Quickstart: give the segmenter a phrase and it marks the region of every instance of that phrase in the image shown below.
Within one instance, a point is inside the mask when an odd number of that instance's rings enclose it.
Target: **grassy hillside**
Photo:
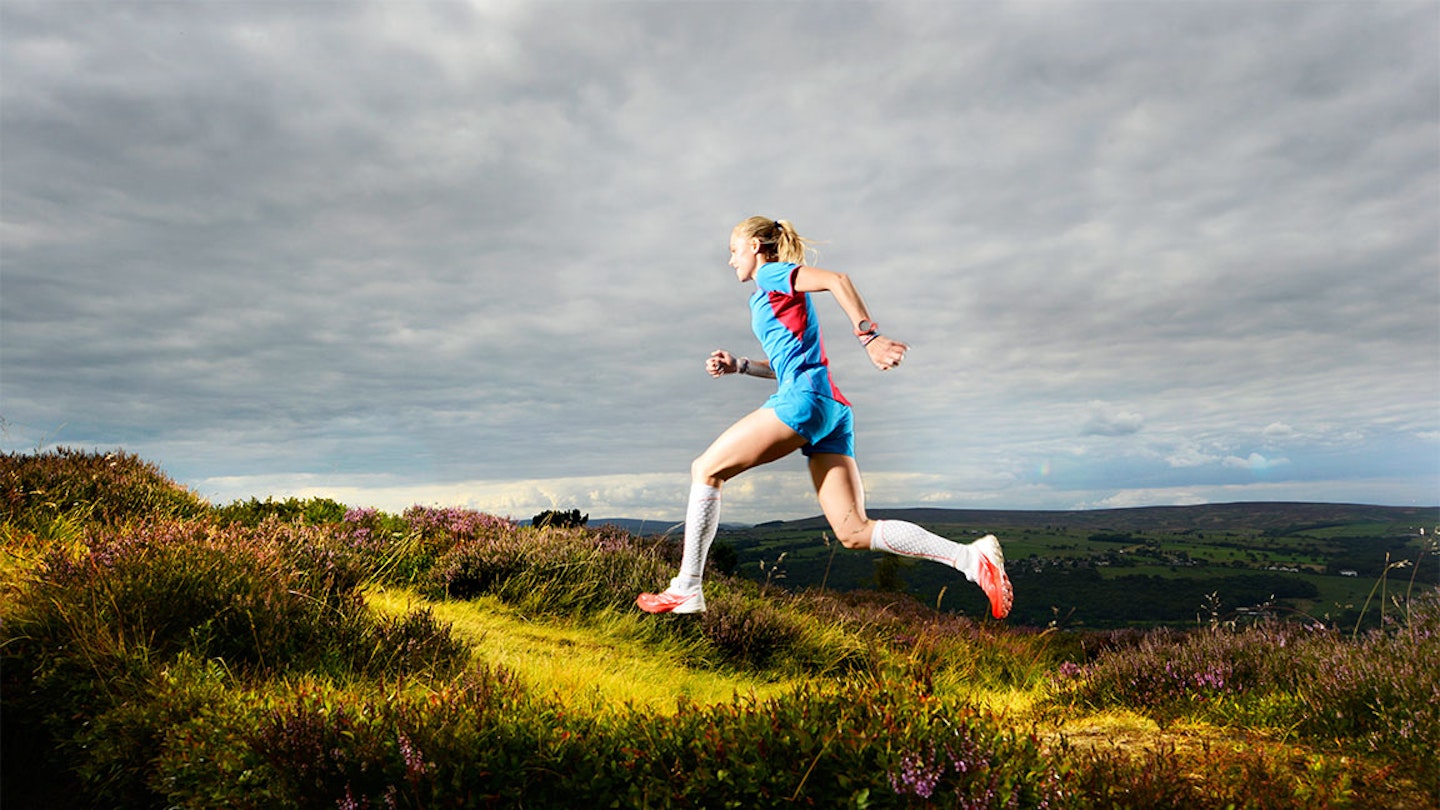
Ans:
[[[1364,609],[1377,582],[1383,580],[1387,590],[1440,585],[1440,560],[1433,531],[1440,525],[1440,509],[1333,504],[1265,503],[1064,512],[971,511],[930,509],[878,511],[877,516],[912,520],[940,534],[962,542],[991,531],[1001,537],[1018,596],[1011,623],[1105,628],[1195,624],[1198,618],[1244,619],[1265,612],[1299,615],[1352,627],[1359,620],[1379,624],[1382,611]],[[734,550],[737,573],[757,581],[783,582],[788,588],[848,590],[881,587],[935,605],[945,589],[942,608],[981,615],[984,598],[940,567],[845,551],[829,540],[823,520],[809,519],[723,532],[720,539]]]
[[[636,591],[661,585],[674,568],[672,545],[610,529],[534,529],[471,511],[415,507],[398,516],[317,499],[206,505],[136,457],[69,452],[0,456],[0,696],[4,805],[22,807],[777,807],[1433,807],[1440,794],[1440,600],[1431,586],[1388,593],[1385,626],[1369,631],[1318,621],[1206,622],[1190,631],[1041,629],[972,620],[891,592],[784,591],[778,584],[713,573],[704,616],[647,617],[631,606]]]

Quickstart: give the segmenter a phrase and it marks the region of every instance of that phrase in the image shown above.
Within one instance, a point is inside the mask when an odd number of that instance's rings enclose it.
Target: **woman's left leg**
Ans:
[[[992,615],[1001,619],[1009,612],[1013,603],[1013,589],[1004,569],[1003,554],[995,537],[991,534],[969,544],[960,544],[932,533],[913,523],[894,520],[881,521],[870,519],[865,512],[863,487],[857,464],[852,456],[835,453],[816,453],[810,457],[810,469],[822,510],[840,542],[849,549],[870,549],[937,562],[954,567],[982,588],[991,601]]]
[[[875,521],[868,518],[864,504],[864,491],[857,463],[853,457],[837,453],[816,453],[809,457],[810,472],[822,510],[836,537],[843,546],[850,549],[866,549],[871,547],[871,537]]]

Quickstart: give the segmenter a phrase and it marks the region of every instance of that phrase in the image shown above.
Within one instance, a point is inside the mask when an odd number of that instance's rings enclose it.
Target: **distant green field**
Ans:
[[[1440,562],[1433,533],[1440,511],[1297,504],[1255,504],[1218,507],[1117,510],[1106,513],[949,513],[935,509],[899,514],[961,543],[989,531],[1001,537],[1018,597],[1012,621],[1045,625],[1064,615],[1089,626],[1194,624],[1198,612],[1218,609],[1228,616],[1254,616],[1256,607],[1277,615],[1304,616],[1345,624],[1355,623],[1371,598],[1366,623],[1379,620],[1381,593],[1401,593],[1412,584],[1440,584]],[[985,608],[977,591],[942,567],[845,550],[829,537],[822,522],[812,519],[722,533],[721,541],[734,550],[736,571],[746,577],[795,590],[815,588],[844,591],[875,587],[899,591],[931,605],[945,589],[944,607],[973,614]]]

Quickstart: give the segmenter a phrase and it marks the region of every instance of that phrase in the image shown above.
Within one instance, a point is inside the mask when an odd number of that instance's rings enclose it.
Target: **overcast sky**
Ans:
[[[1440,504],[1440,5],[1435,2],[936,2],[918,3],[550,2],[2,2],[0,17],[0,410],[7,452],[62,446],[132,451],[211,500],[317,495],[398,511],[411,504],[462,505],[523,519],[547,507],[672,521],[682,518],[690,461],[728,424],[765,401],[773,382],[704,374],[712,348],[757,356],[742,285],[726,265],[729,229],[751,213],[787,219],[822,244],[818,266],[851,273],[882,330],[914,347],[899,371],[870,368],[833,299],[818,300],[836,380],[856,406],[859,456],[872,506],[1060,509],[1264,500]],[[721,519],[750,522],[818,514],[799,456],[731,482]]]

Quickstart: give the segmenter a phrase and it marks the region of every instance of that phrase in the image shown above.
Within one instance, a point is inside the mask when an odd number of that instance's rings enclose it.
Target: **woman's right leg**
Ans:
[[[743,417],[724,432],[692,463],[692,483],[701,483],[718,488],[726,481],[747,470],[779,459],[806,445],[807,440],[781,421],[772,408],[760,408]]]
[[[638,607],[648,612],[699,612],[705,609],[700,588],[708,550],[718,529],[721,488],[725,482],[748,469],[782,458],[805,444],[806,440],[778,418],[773,409],[761,408],[738,421],[718,437],[692,464],[692,482],[686,516],[683,557],[679,573],[662,594],[641,594],[637,601]]]

